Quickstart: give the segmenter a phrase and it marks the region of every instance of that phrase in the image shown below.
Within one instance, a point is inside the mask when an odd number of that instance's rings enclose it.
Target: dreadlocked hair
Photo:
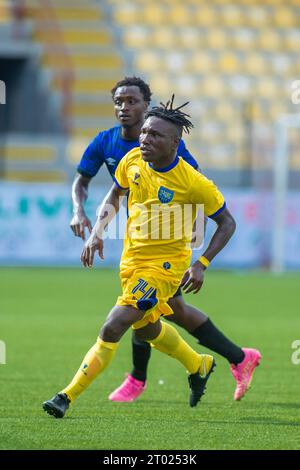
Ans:
[[[154,107],[146,113],[146,119],[151,116],[154,116],[171,122],[175,125],[182,130],[182,129],[187,133],[189,133],[190,129],[194,127],[191,121],[186,118],[191,116],[180,110],[190,102],[187,102],[176,108],[173,108],[174,99],[175,95],[173,94],[171,99],[166,104],[160,103],[161,106],[156,106]]]
[[[134,76],[132,77],[126,77],[120,81],[116,83],[116,85],[112,88],[111,93],[113,98],[114,96],[116,91],[119,87],[126,86],[137,86],[140,90],[143,96],[145,101],[150,104],[152,93],[148,84],[144,82],[141,78]]]

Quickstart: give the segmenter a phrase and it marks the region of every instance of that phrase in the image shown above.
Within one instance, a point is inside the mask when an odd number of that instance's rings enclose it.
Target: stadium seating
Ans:
[[[27,13],[34,23],[34,40],[42,45],[42,53],[41,62],[50,75],[53,89],[61,95],[62,103],[67,102],[62,107],[66,124],[66,128],[71,136],[85,136],[87,140],[97,133],[97,121],[102,118],[107,118],[107,126],[114,121],[113,112],[109,95],[109,91],[115,83],[124,73],[124,59],[117,50],[115,39],[112,29],[106,23],[100,4],[91,0],[85,2],[78,0],[72,1],[68,0],[54,1],[49,2],[49,6],[46,10],[40,8],[40,2],[33,0],[27,0]]]
[[[252,134],[256,128],[255,122],[272,131],[275,121],[282,114],[300,111],[292,104],[289,94],[291,81],[299,76],[300,64],[296,52],[300,50],[300,3],[296,0],[267,0],[263,2],[252,0],[212,0],[208,2],[204,0],[153,0],[150,4],[142,0],[128,1],[106,0],[112,12],[112,17],[121,34],[125,47],[130,50],[134,72],[147,78],[155,94],[154,99],[169,99],[170,92],[174,92],[178,101],[191,99],[190,111],[200,122],[187,139],[189,146],[196,149],[196,155],[206,152],[201,167],[220,168],[228,164],[238,170],[248,165],[252,158],[247,158],[249,135],[249,121],[253,120]],[[265,150],[272,153],[272,145],[265,145]]]
[[[171,91],[175,93],[177,102],[190,100],[189,110],[196,127],[186,139],[189,146],[201,160],[201,168],[245,170],[249,165],[249,138],[256,140],[256,129],[260,140],[262,135],[271,136],[275,122],[281,114],[299,112],[299,107],[291,102],[291,82],[300,77],[300,62],[298,58],[300,47],[300,0],[210,0],[153,0],[149,2],[142,0],[53,0],[41,9],[39,0],[26,0],[26,15],[32,21],[33,39],[41,48],[40,64],[49,80],[52,93],[58,97],[66,131],[71,139],[68,145],[67,158],[73,165],[85,143],[102,129],[115,123],[109,91],[115,82],[126,74],[140,75],[152,85],[154,103],[169,99]],[[12,3],[7,0],[0,0],[0,26],[12,21]],[[268,155],[264,161],[270,161],[273,144],[268,136],[265,146],[252,145],[251,149],[263,148]],[[300,164],[296,138],[294,138],[292,162],[298,168]],[[5,157],[18,160],[16,149],[10,149]],[[41,150],[41,156],[48,153]]]

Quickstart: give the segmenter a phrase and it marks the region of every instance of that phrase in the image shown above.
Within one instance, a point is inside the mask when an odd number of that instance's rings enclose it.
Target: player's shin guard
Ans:
[[[198,372],[201,367],[202,361],[201,355],[197,354],[182,338],[174,327],[161,321],[162,329],[159,335],[153,340],[151,340],[151,345],[156,349],[168,355],[177,359],[183,364],[190,374]]]
[[[90,384],[109,364],[113,358],[119,343],[114,343],[106,342],[99,338],[98,338],[96,343],[87,353],[79,369],[70,384],[60,392],[66,394],[72,403]]]

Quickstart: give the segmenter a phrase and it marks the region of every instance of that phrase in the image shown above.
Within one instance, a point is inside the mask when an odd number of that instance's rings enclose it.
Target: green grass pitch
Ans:
[[[261,273],[240,274],[207,271],[204,287],[200,293],[185,298],[206,312],[220,329],[241,346],[252,346],[260,349],[263,357],[260,367],[256,369],[251,389],[243,400],[237,403],[232,400],[235,384],[226,361],[216,354],[217,367],[208,384],[206,394],[197,408],[191,409],[188,404],[188,388],[186,371],[174,360],[153,350],[149,371],[148,388],[136,403],[118,404],[107,401],[108,394],[123,380],[125,371],[130,371],[131,363],[130,333],[125,334],[113,363],[78,400],[63,420],[54,419],[43,412],[41,403],[52,396],[70,381],[88,348],[94,343],[100,327],[119,293],[118,273],[112,270],[56,269],[4,269],[0,270],[0,339],[6,343],[7,364],[0,366],[0,449],[178,449],[299,449],[300,413],[299,387],[300,365],[293,365],[291,361],[293,340],[300,339],[299,291],[299,276],[290,274],[276,277]],[[186,339],[199,351],[204,351],[191,336],[180,330]]]

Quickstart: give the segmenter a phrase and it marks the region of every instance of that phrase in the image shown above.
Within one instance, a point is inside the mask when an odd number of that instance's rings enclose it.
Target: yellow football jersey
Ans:
[[[115,181],[118,186],[124,189],[129,189],[128,204],[128,218],[121,264],[149,260],[168,260],[184,260],[184,264],[189,263],[191,252],[190,244],[191,240],[193,223],[200,205],[203,205],[204,214],[209,217],[213,217],[226,207],[223,196],[214,183],[198,172],[180,157],[176,157],[173,163],[165,168],[155,170],[150,163],[146,162],[142,159],[140,148],[138,147],[133,149],[122,158],[116,170]]]

